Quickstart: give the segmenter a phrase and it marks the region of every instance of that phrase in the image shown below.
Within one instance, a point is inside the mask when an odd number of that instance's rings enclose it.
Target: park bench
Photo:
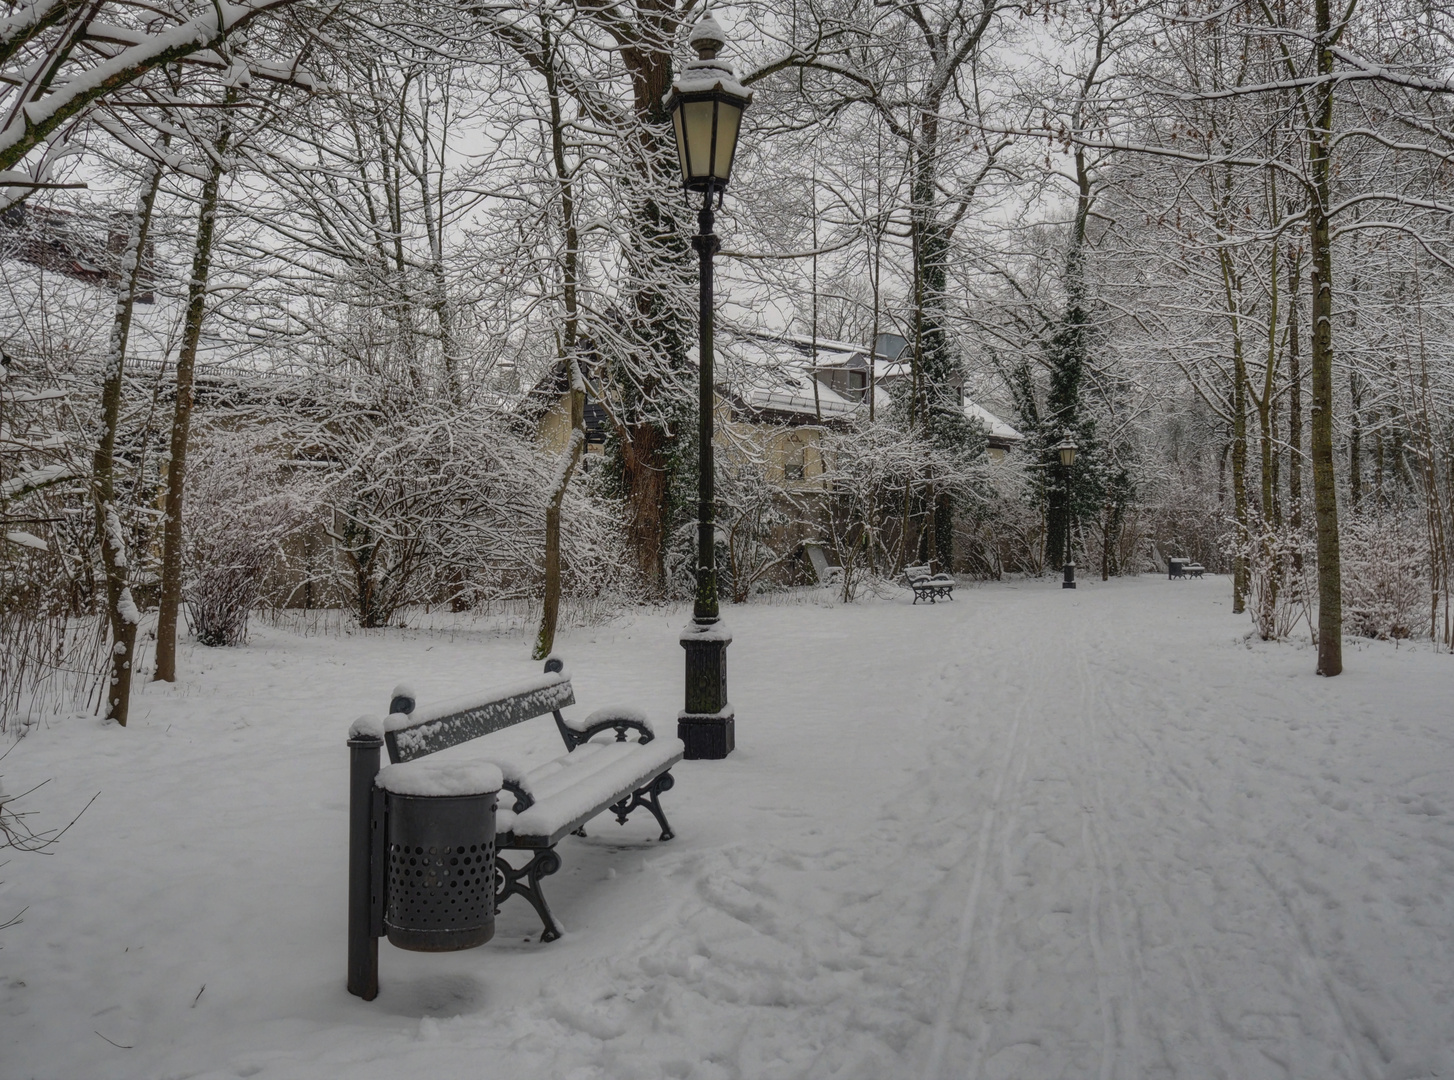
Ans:
[[[584,835],[584,824],[609,808],[622,825],[633,811],[645,807],[659,822],[662,842],[674,837],[658,798],[675,784],[669,769],[683,758],[684,746],[678,738],[658,738],[639,710],[616,707],[601,708],[580,720],[566,718],[560,710],[574,703],[573,686],[559,658],[549,659],[543,677],[418,711],[410,695],[396,691],[383,737],[392,763],[409,761],[550,713],[568,752],[535,768],[516,762],[507,755],[484,753],[500,769],[513,803],[502,797],[496,807],[496,907],[513,895],[522,896],[534,907],[543,924],[542,942],[554,941],[561,933],[541,890],[540,879],[558,871],[562,862],[554,848],[568,834]],[[516,868],[497,855],[504,850],[531,852],[529,860]],[[615,734],[615,741],[592,741],[607,731]]]
[[[1202,578],[1206,568],[1186,557],[1172,557],[1167,559],[1168,579],[1177,579],[1189,577]]]
[[[541,764],[525,764],[483,742],[479,761],[440,761],[457,775],[493,778],[469,789],[492,801],[494,821],[492,904],[484,904],[488,929],[471,937],[403,945],[439,952],[480,944],[493,933],[493,913],[508,897],[523,896],[543,923],[542,943],[556,940],[562,933],[545,899],[540,879],[558,872],[562,863],[555,846],[569,834],[584,835],[584,824],[609,809],[621,824],[643,806],[657,821],[663,842],[674,836],[659,800],[675,784],[669,770],[684,757],[684,746],[678,738],[657,736],[640,711],[617,707],[599,709],[582,719],[568,718],[561,711],[575,702],[572,682],[559,658],[551,657],[541,676],[423,708],[417,707],[414,693],[403,685],[395,689],[386,721],[364,716],[351,727],[350,991],[370,1000],[377,992],[377,938],[383,934],[384,895],[395,887],[384,883],[384,815],[390,792],[401,792],[421,778],[406,770],[438,768],[414,761],[551,713],[567,753]],[[525,863],[517,866],[500,856],[502,851],[529,853]],[[379,750],[386,747],[391,764],[379,770]],[[466,792],[420,790],[409,793],[459,795]],[[472,863],[463,846],[458,849],[465,863]],[[614,741],[596,738],[613,732]]]
[[[951,576],[943,573],[935,574],[928,565],[906,566],[904,572],[905,585],[913,591],[915,605],[921,599],[927,599],[932,603],[936,603],[938,598],[954,599],[952,593],[955,582]]]

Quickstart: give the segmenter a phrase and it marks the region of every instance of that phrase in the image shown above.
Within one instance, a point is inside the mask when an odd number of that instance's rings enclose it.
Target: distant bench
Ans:
[[[1167,558],[1168,579],[1173,579],[1189,577],[1199,578],[1203,577],[1205,570],[1203,566],[1194,562],[1188,558],[1178,557]]]
[[[927,599],[932,603],[936,603],[938,598],[953,599],[954,578],[946,574],[934,574],[928,565],[906,566],[904,572],[905,583],[914,593],[914,605],[921,599]]]
[[[511,802],[502,794],[496,809],[496,850],[532,851],[529,861],[517,868],[496,856],[496,907],[513,895],[523,896],[535,909],[543,924],[542,943],[559,939],[561,932],[546,902],[539,880],[558,871],[562,863],[554,847],[568,834],[584,835],[584,824],[608,808],[622,825],[634,810],[645,807],[660,824],[662,842],[674,838],[658,798],[675,784],[669,771],[685,754],[681,740],[656,736],[640,711],[617,707],[600,709],[581,720],[566,719],[560,710],[575,703],[572,684],[559,659],[550,658],[542,676],[419,710],[405,687],[396,690],[382,736],[392,763],[410,761],[551,713],[568,753],[532,769],[486,749],[483,757],[500,767]],[[591,741],[605,732],[615,732],[615,741]]]

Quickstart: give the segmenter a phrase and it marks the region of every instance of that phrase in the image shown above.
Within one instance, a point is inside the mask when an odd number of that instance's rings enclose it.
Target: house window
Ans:
[[[805,444],[798,434],[789,434],[786,439],[783,448],[783,468],[785,481],[801,480],[805,478],[805,467],[806,463]]]

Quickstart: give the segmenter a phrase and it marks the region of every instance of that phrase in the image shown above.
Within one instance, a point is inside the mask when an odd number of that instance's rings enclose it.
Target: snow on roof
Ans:
[[[990,439],[1008,442],[1023,442],[1023,435],[1011,426],[973,401],[965,400],[964,411],[967,417],[981,421],[985,426]]]
[[[717,346],[723,381],[751,410],[780,412],[806,416],[844,419],[858,412],[860,404],[836,392],[812,375],[811,341],[807,339],[806,351],[798,339],[739,336],[722,342]],[[819,348],[819,367],[839,365],[824,363],[825,351]]]
[[[847,419],[866,407],[866,402],[840,394],[812,373],[850,367],[867,370],[869,356],[866,347],[847,342],[817,339],[814,359],[814,341],[810,336],[743,334],[718,342],[717,349],[721,381],[751,409],[828,419]],[[892,404],[887,385],[910,374],[909,362],[877,356],[873,358],[875,407],[880,410]],[[972,400],[964,402],[964,415],[983,424],[992,443],[1009,444],[1024,441],[1017,430]]]

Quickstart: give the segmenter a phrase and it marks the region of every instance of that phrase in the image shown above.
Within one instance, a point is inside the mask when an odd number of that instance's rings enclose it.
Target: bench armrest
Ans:
[[[515,780],[505,779],[502,784],[502,789],[508,791],[515,797],[515,801],[511,809],[513,813],[519,814],[535,804],[534,796],[527,790],[523,784]]]
[[[598,734],[612,730],[616,731],[616,741],[621,742],[627,741],[627,732],[633,730],[639,733],[638,744],[650,743],[656,736],[643,713],[633,708],[614,706],[599,709],[587,716],[583,723],[573,723],[565,719],[559,710],[554,712],[557,727],[568,749],[572,751]]]

